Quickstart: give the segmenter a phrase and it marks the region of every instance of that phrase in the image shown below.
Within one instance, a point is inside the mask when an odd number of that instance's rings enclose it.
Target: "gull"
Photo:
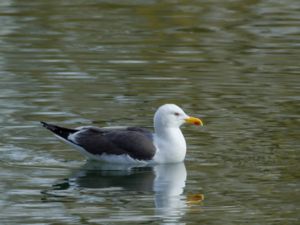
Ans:
[[[85,126],[72,129],[59,126],[44,122],[41,122],[45,128],[53,132],[55,136],[76,148],[81,153],[89,159],[103,161],[111,163],[144,163],[148,164],[173,163],[181,162],[185,159],[186,151],[186,142],[180,128],[184,123],[193,124],[199,126],[203,126],[203,122],[198,118],[189,116],[178,106],[174,104],[164,104],[157,109],[154,116],[154,133],[144,128],[131,126],[127,127],[105,127]]]

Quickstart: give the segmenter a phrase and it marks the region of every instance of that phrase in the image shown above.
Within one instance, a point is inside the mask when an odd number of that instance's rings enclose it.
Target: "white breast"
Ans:
[[[184,160],[186,153],[186,142],[182,133],[180,129],[177,129],[173,128],[168,130],[166,133],[158,135],[156,133],[154,136],[154,143],[157,149],[157,151],[154,157],[154,161],[158,163],[171,163],[180,162]]]

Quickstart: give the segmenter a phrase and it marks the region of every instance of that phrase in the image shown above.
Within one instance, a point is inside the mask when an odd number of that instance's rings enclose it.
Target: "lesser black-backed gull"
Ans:
[[[197,118],[188,116],[181,108],[173,104],[166,104],[159,107],[154,116],[154,126],[155,134],[143,128],[135,127],[114,127],[102,128],[90,126],[79,127],[74,129],[66,128],[42,122],[43,126],[54,133],[57,137],[61,139],[65,142],[73,146],[89,159],[99,160],[114,163],[169,163],[180,162],[184,160],[186,153],[186,141],[179,127],[185,123],[197,125],[203,125],[202,121]]]

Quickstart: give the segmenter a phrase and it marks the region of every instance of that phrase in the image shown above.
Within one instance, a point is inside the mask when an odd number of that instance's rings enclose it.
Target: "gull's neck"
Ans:
[[[156,124],[155,128],[154,141],[155,144],[157,149],[157,152],[154,159],[156,162],[163,163],[180,162],[184,160],[186,152],[186,144],[185,139],[179,127],[168,127],[160,126]]]

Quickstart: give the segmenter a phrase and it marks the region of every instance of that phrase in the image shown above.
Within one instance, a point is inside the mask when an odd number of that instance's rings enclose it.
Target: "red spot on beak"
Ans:
[[[189,117],[185,119],[186,122],[191,124],[198,125],[199,127],[199,125],[203,126],[203,125],[202,121],[198,118],[193,117]]]
[[[194,125],[198,125],[199,127],[200,123],[199,121],[195,121],[194,124]]]

